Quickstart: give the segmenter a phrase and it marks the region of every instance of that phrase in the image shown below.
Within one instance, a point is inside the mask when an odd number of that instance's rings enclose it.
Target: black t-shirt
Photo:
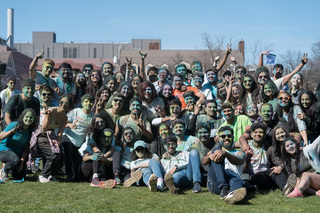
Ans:
[[[19,95],[13,95],[9,100],[4,109],[5,113],[9,113],[11,115],[10,117],[11,121],[13,121],[17,120],[20,115],[26,108],[30,108],[34,110],[37,116],[40,116],[40,104],[39,100],[35,97],[33,96],[29,102],[28,100],[28,102],[22,99],[21,94],[17,94]]]

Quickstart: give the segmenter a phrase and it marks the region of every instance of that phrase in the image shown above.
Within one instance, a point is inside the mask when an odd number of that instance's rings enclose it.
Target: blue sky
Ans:
[[[298,1],[294,0],[288,1],[275,0],[263,1],[217,1],[213,0],[209,1],[202,0],[194,1],[185,0],[139,1],[91,1],[57,0],[47,3],[37,0],[28,1],[22,0],[1,0],[0,17],[0,37],[6,38],[7,8],[14,8],[15,36],[15,42],[32,42],[32,31],[54,31],[57,35],[57,42],[129,42],[133,38],[152,38],[161,39],[161,49],[203,49],[202,33],[206,32],[213,37],[224,36],[228,41],[231,37],[237,50],[237,42],[241,39],[245,41],[246,51],[246,57],[251,58],[250,54],[256,39],[261,40],[261,47],[270,47],[276,55],[284,54],[287,50],[308,52],[310,56],[312,43],[320,39],[320,1]]]

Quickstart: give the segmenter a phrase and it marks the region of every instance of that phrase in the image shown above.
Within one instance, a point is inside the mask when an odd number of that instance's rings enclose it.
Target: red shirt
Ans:
[[[199,90],[189,85],[188,87],[187,85],[187,89],[183,91],[180,91],[176,89],[173,90],[173,95],[180,99],[180,100],[182,104],[182,108],[183,110],[186,106],[185,99],[184,101],[183,94],[187,91],[193,91],[195,95],[199,92]]]

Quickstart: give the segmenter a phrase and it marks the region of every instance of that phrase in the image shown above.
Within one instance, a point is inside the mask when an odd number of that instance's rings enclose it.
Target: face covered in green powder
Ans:
[[[35,119],[32,112],[28,112],[24,115],[23,120],[24,125],[28,126],[32,125]]]

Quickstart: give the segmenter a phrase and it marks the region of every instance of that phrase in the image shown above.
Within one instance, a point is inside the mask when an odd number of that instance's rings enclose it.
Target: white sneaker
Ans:
[[[154,174],[152,174],[149,179],[148,183],[149,189],[151,192],[155,192],[157,191],[156,184],[157,180],[157,176]]]
[[[38,179],[39,177],[39,182],[42,183],[46,183],[50,182],[50,179],[45,177],[41,175],[39,175]]]
[[[47,178],[51,181],[58,182],[60,181],[58,180],[54,177],[51,175]]]
[[[0,180],[5,181],[9,179],[8,176],[8,174],[4,171],[3,167],[0,171]]]
[[[162,178],[158,178],[157,181],[157,183],[156,188],[161,191],[164,191],[164,182]]]

